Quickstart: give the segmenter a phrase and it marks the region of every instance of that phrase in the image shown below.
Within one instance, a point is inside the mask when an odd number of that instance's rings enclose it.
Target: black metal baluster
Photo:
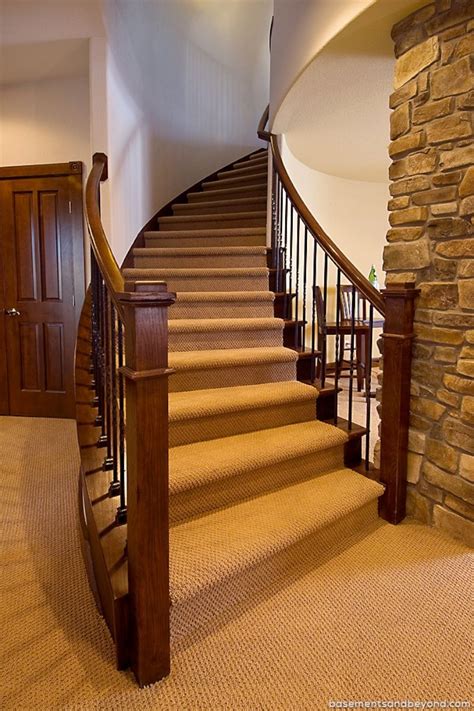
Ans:
[[[328,256],[325,252],[324,259],[324,270],[323,293],[323,306],[324,312],[323,316],[325,325],[327,322],[327,302],[328,280]],[[326,373],[327,349],[327,337],[324,337],[323,340],[321,360],[322,360],[321,377],[321,387],[325,387]]]
[[[105,288],[103,278],[98,268],[98,371],[99,381],[97,385],[99,415],[100,419],[101,433],[98,442],[98,446],[103,447],[107,445],[105,402],[105,375],[104,352],[105,335],[104,328],[104,302]]]
[[[337,268],[336,287],[336,318],[335,341],[335,363],[334,392],[334,424],[337,425],[338,419],[338,405],[340,360],[342,352],[340,341],[340,332],[341,310],[340,300],[341,284],[341,272],[339,268]]]
[[[278,222],[277,220],[278,230],[277,234],[278,238],[277,258],[276,285],[276,289],[279,293],[282,291],[281,282],[281,270],[282,248],[282,240],[283,234],[282,230],[283,212],[283,186],[280,179],[278,181],[278,203],[277,210]]]
[[[298,321],[299,311],[299,294],[300,276],[299,272],[300,266],[300,233],[301,219],[298,213],[297,216],[296,239],[296,263],[295,286],[295,347],[301,348],[300,335],[300,325]]]
[[[312,234],[313,253],[312,268],[312,303],[311,326],[311,351],[312,355],[311,362],[312,375],[311,379],[313,383],[316,378],[315,362],[316,330],[316,299],[317,277],[317,242]],[[318,323],[318,330],[320,326]]]
[[[290,200],[290,223],[289,246],[289,258],[288,267],[289,271],[288,276],[288,289],[290,294],[294,293],[293,292],[293,250],[294,232],[293,228],[294,224],[294,210],[292,202]],[[292,315],[294,315],[295,310],[293,306]],[[293,299],[291,303],[294,303]]]
[[[302,276],[303,276],[302,299],[303,303],[302,308],[302,351],[304,352],[306,348],[306,324],[307,306],[306,302],[307,296],[307,261],[308,253],[307,255],[308,245],[308,229],[305,223],[304,234],[304,243],[303,266],[303,271]]]
[[[349,423],[348,427],[350,431],[352,428],[353,393],[354,356],[355,338],[356,301],[356,288],[352,284],[350,313],[351,317],[350,351],[350,365],[349,388],[349,394],[348,417]],[[356,368],[356,377],[358,374]]]
[[[107,450],[103,465],[104,470],[113,470],[112,443],[112,417],[111,410],[112,402],[111,381],[110,330],[110,298],[106,287],[104,284],[104,342],[103,346],[104,356],[104,366],[105,396],[104,400],[105,408],[106,432],[106,448]],[[118,494],[114,486],[113,480],[109,490],[111,496]]]
[[[370,438],[371,416],[371,384],[372,362],[372,347],[373,331],[374,309],[373,305],[370,303],[369,310],[369,330],[367,348],[367,352],[365,356],[366,363],[364,364],[366,369],[365,375],[366,412],[366,428],[367,432],[366,437],[365,468],[367,472],[370,467]]]
[[[284,235],[283,260],[282,271],[282,277],[284,288],[284,292],[287,293],[288,292],[287,285],[287,258],[288,252],[287,248],[288,242],[288,214],[289,198],[287,193],[285,189],[285,212]],[[290,301],[291,299],[291,292],[290,294]]]
[[[274,167],[272,167],[272,179],[271,202],[271,264],[272,268],[276,269],[276,263],[277,259],[276,255],[277,235],[278,222],[277,221],[277,201],[278,179],[277,173]]]
[[[122,322],[119,317],[118,322],[118,345],[118,401],[119,429],[119,467],[120,489],[120,500],[116,515],[116,523],[121,524],[126,523],[127,519],[126,492],[125,452],[125,390],[124,377],[121,371],[124,365],[124,358],[123,337],[124,331]]]
[[[111,449],[112,455],[113,477],[109,490],[109,495],[119,495],[120,491],[118,452],[118,429],[117,406],[117,354],[116,321],[116,311],[112,301],[110,298],[110,369],[111,391]]]

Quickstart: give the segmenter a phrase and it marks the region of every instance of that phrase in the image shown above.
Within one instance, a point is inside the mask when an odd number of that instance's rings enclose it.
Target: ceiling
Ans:
[[[284,133],[289,148],[296,158],[311,168],[347,179],[379,182],[388,180],[389,96],[392,90],[394,61],[393,48],[390,32],[395,23],[427,2],[416,0],[378,0],[324,47],[308,66],[290,90],[280,108],[272,128],[275,133]]]
[[[72,39],[33,43],[1,45],[0,50],[0,85],[5,86],[57,78],[87,77],[89,70],[89,43],[87,39]]]

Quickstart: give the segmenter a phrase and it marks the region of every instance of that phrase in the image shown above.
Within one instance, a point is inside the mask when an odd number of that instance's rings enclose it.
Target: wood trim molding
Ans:
[[[82,175],[83,171],[83,163],[80,161],[72,161],[65,163],[30,165],[18,166],[8,166],[0,167],[0,179],[23,178],[63,176],[74,175]]]

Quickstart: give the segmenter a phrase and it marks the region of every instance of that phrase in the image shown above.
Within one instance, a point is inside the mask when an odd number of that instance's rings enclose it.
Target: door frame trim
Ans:
[[[30,178],[39,177],[52,177],[65,176],[73,174],[77,174],[82,175],[83,171],[83,165],[81,161],[73,161],[65,163],[44,164],[34,165],[6,166],[0,166],[0,179]]]
[[[74,298],[75,327],[77,331],[85,294],[86,231],[84,227],[83,192],[83,161],[71,161],[63,163],[11,166],[0,166],[0,180],[9,180],[35,178],[60,177],[69,178],[69,193],[71,204],[71,218],[73,261]],[[10,415],[7,361],[6,357],[1,357],[0,362],[0,415]],[[0,352],[6,355],[6,344],[5,321],[3,314],[5,307],[5,296],[4,292],[5,278],[0,250]]]

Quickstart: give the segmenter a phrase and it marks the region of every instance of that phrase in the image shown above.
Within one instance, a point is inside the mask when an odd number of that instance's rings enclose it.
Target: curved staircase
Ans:
[[[256,585],[273,586],[301,555],[311,555],[312,565],[342,539],[362,532],[377,516],[377,501],[384,487],[344,466],[344,449],[348,435],[339,428],[316,419],[317,388],[298,379],[299,351],[284,346],[285,320],[276,317],[266,242],[267,151],[259,151],[201,184],[202,190],[188,193],[187,202],[173,205],[173,215],[160,217],[158,230],[144,233],[145,246],[132,250],[133,265],[123,270],[125,282],[164,281],[177,298],[169,311],[169,367],[175,371],[169,378],[170,590],[172,606],[172,635],[175,640],[215,619],[239,600],[250,602]]]

